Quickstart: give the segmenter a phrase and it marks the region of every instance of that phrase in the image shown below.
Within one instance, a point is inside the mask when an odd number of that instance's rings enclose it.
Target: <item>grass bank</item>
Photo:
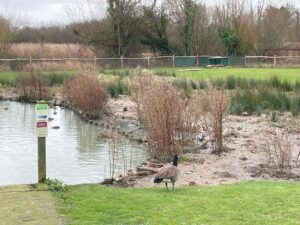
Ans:
[[[58,203],[48,191],[43,187],[39,188],[31,186],[25,185],[19,185],[17,186],[0,187],[0,224],[3,225],[26,225],[42,224],[53,225],[64,224],[63,216],[59,215],[56,209]]]
[[[97,185],[90,185],[72,186],[65,196],[62,211],[73,225],[78,224],[82,225],[93,224],[128,224],[132,225],[137,224],[157,224],[161,225],[166,224],[200,224],[221,225],[228,224],[232,225],[239,224],[246,224],[253,225],[257,224],[280,225],[293,225],[300,224],[300,183],[276,182],[251,182],[213,187],[179,187],[173,192],[166,191],[164,187],[159,188],[141,189],[128,189],[110,188]]]
[[[44,73],[48,81],[50,86],[61,85],[63,84],[64,78],[66,76],[72,76],[76,74],[76,71],[46,71],[42,73]],[[4,72],[0,72],[0,85],[11,86],[13,86],[14,85],[18,75],[18,72],[8,71]]]
[[[259,80],[266,80],[270,79],[275,76],[279,78],[280,80],[284,80],[293,83],[300,80],[300,68],[235,68],[177,68],[164,67],[160,68],[150,68],[159,75],[166,76],[171,76],[181,78],[186,78],[194,80],[217,80],[224,79],[228,77],[233,77],[246,79]],[[127,76],[131,75],[134,69],[113,69],[115,70],[107,69],[103,69],[98,72],[109,75]],[[8,83],[16,79],[17,73],[15,72],[0,72],[0,84]],[[44,73],[49,75],[53,74],[60,75],[66,74],[73,75],[77,72],[73,71],[49,71]],[[198,71],[194,71],[195,69],[199,69]]]
[[[194,80],[214,80],[223,79],[229,76],[233,76],[239,78],[265,80],[269,79],[275,76],[282,80],[285,80],[293,83],[300,79],[300,68],[195,68],[197,67],[192,68],[176,67],[178,68],[165,67],[160,68],[152,68],[150,69],[159,75],[166,76],[171,76],[181,78],[188,78]],[[101,70],[102,73],[107,74],[112,74],[122,76],[126,76],[130,75],[133,69],[116,69],[114,70]]]
[[[275,76],[283,80],[286,80],[290,82],[295,82],[300,79],[300,68],[241,68],[204,68],[197,71],[191,71],[187,68],[157,68],[152,70],[160,74],[164,72],[170,75],[174,74],[178,77],[182,77],[191,79],[195,80],[199,80],[222,79],[231,76],[242,78],[251,79],[269,79]]]

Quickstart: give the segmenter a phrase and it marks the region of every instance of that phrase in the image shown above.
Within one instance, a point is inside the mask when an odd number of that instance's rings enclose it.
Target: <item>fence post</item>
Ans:
[[[124,65],[123,62],[124,64],[123,60],[123,56],[121,56],[121,69],[125,68],[124,67]]]
[[[277,57],[276,59],[277,55],[274,55],[274,68],[276,68],[277,62]]]
[[[244,60],[244,67],[246,67],[247,63],[247,55],[245,55]]]
[[[43,66],[45,70],[46,67],[46,58],[44,56],[43,61]]]
[[[148,55],[148,69],[150,66],[150,57]]]
[[[172,58],[173,67],[175,67],[175,55],[173,55]]]
[[[68,70],[66,68],[66,61],[64,56],[63,59],[63,65],[64,71]]]
[[[30,64],[31,69],[32,67],[32,57],[30,56],[29,60]]]
[[[94,70],[96,70],[96,64],[97,60],[96,56],[94,56]]]

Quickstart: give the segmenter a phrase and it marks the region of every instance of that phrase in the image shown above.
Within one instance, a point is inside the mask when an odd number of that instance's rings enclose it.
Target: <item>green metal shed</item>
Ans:
[[[176,56],[175,59],[175,67],[192,67],[196,65],[197,63],[197,57],[183,56]]]
[[[208,58],[208,64],[211,65],[216,65],[229,66],[229,57],[225,57],[217,56],[216,57],[212,57]]]
[[[198,58],[198,62],[199,66],[203,66],[204,67],[208,65],[209,64],[209,60],[208,59],[212,56],[199,56]]]

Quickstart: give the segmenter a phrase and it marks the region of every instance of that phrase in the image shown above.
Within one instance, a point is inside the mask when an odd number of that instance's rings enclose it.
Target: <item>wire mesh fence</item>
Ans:
[[[294,56],[256,56],[234,57],[221,57],[199,56],[162,56],[158,57],[128,58],[83,58],[46,58],[36,59],[28,58],[6,59],[0,59],[0,71],[17,71],[28,70],[33,66],[38,66],[47,71],[53,71],[76,70],[84,68],[90,68],[98,70],[105,69],[112,69],[135,68],[139,67],[144,68],[171,67],[203,67],[207,66],[214,67],[224,66],[239,67],[256,67],[260,68],[279,67],[300,67],[300,57]]]
[[[281,68],[296,67],[300,67],[300,56],[278,56],[274,55],[276,56],[245,56],[245,67],[264,68],[278,68],[283,67]]]

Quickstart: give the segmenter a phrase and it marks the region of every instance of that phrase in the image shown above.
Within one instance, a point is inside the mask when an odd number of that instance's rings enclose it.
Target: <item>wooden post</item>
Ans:
[[[246,67],[247,63],[247,55],[245,55],[244,60],[244,67]]]
[[[46,179],[46,137],[48,133],[48,104],[44,101],[38,101],[36,105],[36,132],[38,140],[37,139],[38,145],[38,182],[41,183],[45,181]]]
[[[277,64],[277,57],[276,59],[277,55],[274,55],[274,68],[276,68]]]
[[[43,66],[45,70],[46,67],[46,59],[44,55],[43,62]]]
[[[45,181],[46,179],[46,138],[44,137],[38,137],[38,182],[41,183]]]
[[[30,66],[32,69],[32,59],[31,55],[29,59],[30,61]]]
[[[96,56],[94,56],[94,70],[96,70],[96,66],[97,60]]]
[[[173,67],[175,67],[175,55],[173,55],[172,58]]]
[[[66,61],[64,56],[63,59],[63,65],[64,71],[68,70],[66,68]]]
[[[123,60],[123,56],[121,56],[121,69],[125,68],[124,67]]]
[[[150,57],[148,55],[148,69],[150,66]]]

